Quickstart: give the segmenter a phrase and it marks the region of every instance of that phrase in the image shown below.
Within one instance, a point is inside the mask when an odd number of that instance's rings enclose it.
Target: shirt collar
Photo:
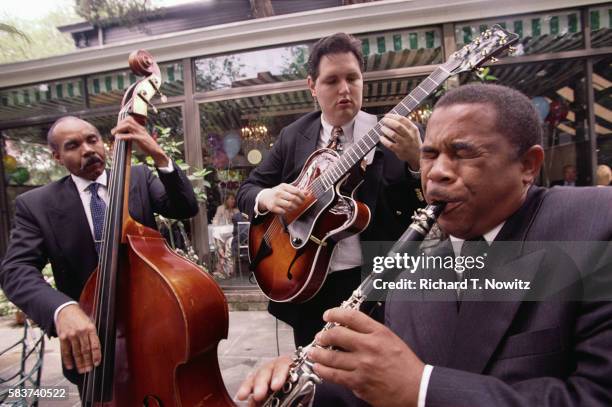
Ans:
[[[349,122],[342,126],[343,131],[344,135],[348,137],[349,141],[353,139],[353,132],[356,119],[357,115],[355,115]],[[334,126],[333,126],[326,121],[323,114],[321,114],[321,121],[323,129],[325,135],[331,135]]]
[[[483,237],[489,246],[495,239],[506,222],[504,221],[483,235]],[[458,256],[460,252],[462,246],[465,239],[461,239],[451,235],[449,237],[451,241],[452,246],[456,256]]]
[[[70,174],[79,192],[83,192],[87,190],[87,189],[91,183],[96,182],[100,184],[105,187],[107,187],[107,172],[103,171],[101,175],[94,181],[88,180],[77,176],[73,174]]]

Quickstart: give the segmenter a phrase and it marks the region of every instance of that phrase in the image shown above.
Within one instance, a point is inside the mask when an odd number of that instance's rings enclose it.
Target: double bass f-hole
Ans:
[[[143,403],[143,407],[164,407],[162,402],[156,396],[150,395],[148,395],[144,398]]]

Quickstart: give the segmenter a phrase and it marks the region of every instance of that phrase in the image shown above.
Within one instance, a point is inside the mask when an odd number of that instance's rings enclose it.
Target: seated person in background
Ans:
[[[600,165],[597,167],[596,180],[596,185],[599,186],[608,186],[611,184],[612,178],[612,171],[610,167],[606,165]]]
[[[563,179],[551,182],[551,187],[556,186],[577,186],[576,182],[577,178],[576,167],[573,165],[565,165],[563,168]]]
[[[228,193],[223,204],[218,206],[212,222],[213,226],[219,226],[228,225],[227,232],[224,227],[216,229],[212,237],[218,254],[218,261],[215,272],[215,275],[220,278],[229,278],[233,273],[233,263],[231,247],[232,241],[232,233],[228,233],[232,230],[228,227],[232,224],[232,217],[240,212],[236,206],[236,199],[234,193]]]
[[[226,225],[232,223],[232,216],[239,212],[236,206],[236,199],[234,193],[228,193],[223,204],[218,206],[214,217],[212,221],[212,225]]]

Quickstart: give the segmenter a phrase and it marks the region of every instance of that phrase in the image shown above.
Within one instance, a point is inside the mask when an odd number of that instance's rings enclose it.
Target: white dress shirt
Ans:
[[[417,407],[425,407],[428,384],[433,370],[433,366],[426,364],[422,375],[419,390]],[[505,223],[504,221],[483,235],[483,237],[489,246],[490,246],[502,228]],[[449,236],[455,256],[459,256],[465,239],[461,239],[451,235]]]
[[[91,199],[91,192],[88,188],[91,183],[96,182],[100,185],[97,191],[99,196],[108,207],[109,199],[109,194],[107,186],[108,180],[107,171],[105,171],[94,181],[88,180],[77,176],[73,174],[70,175],[76,187],[80,197],[90,229],[93,238],[94,236],[94,231],[93,222],[90,205]],[[54,315],[54,322],[57,327],[57,318],[60,311],[68,305],[77,304],[77,301],[69,301],[56,308]],[[159,171],[165,173],[170,173],[174,171],[172,161],[169,161],[169,165],[166,167],[158,168]]]

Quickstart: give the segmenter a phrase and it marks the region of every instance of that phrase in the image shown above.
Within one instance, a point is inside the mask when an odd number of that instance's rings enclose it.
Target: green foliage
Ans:
[[[213,172],[211,170],[193,167],[183,161],[181,148],[183,141],[177,141],[173,136],[171,128],[159,126],[155,125],[155,132],[157,135],[157,142],[170,159],[174,161],[183,171],[192,173],[188,177],[192,184],[196,197],[200,203],[206,201],[207,196],[206,189],[210,187],[210,183],[204,178]],[[177,229],[185,242],[186,248],[186,252],[177,248],[173,239],[173,233],[169,232],[170,240],[170,246],[178,253],[194,263],[199,264],[199,259],[185,232],[182,222],[172,219],[167,219],[160,215],[156,215],[156,219],[158,226],[167,228],[170,231]],[[142,159],[137,153],[133,151],[132,156],[132,164],[145,164],[155,173],[153,160],[149,157]],[[204,265],[198,265],[205,271],[207,271]]]
[[[196,77],[196,85],[198,89],[206,91],[218,89],[225,87],[230,87],[232,83],[239,78],[241,69],[246,65],[239,62],[238,58],[234,55],[214,58],[208,58],[198,61],[198,74]]]
[[[26,185],[44,185],[48,183],[59,179],[68,174],[65,168],[57,163],[53,158],[47,146],[39,143],[25,141],[20,139],[10,141],[13,150],[17,152],[16,157],[19,167],[25,168],[29,174],[29,178]]]
[[[199,202],[203,202],[207,200],[206,189],[211,187],[210,182],[205,179],[208,175],[212,174],[213,170],[193,167],[183,161],[181,147],[184,142],[176,140],[173,136],[171,128],[158,126],[156,124],[155,129],[157,136],[157,142],[170,159],[174,161],[182,170],[189,173],[188,178],[194,185],[194,192]],[[154,163],[151,157],[141,158],[135,150],[132,155],[132,164],[145,164],[155,173],[155,168]]]
[[[82,18],[96,26],[103,27],[113,25],[120,25],[130,27],[138,25],[144,22],[154,15],[157,9],[152,4],[151,0],[75,0],[76,11]]]
[[[30,40],[28,36],[24,33],[18,29],[8,24],[2,23],[0,23],[0,32],[5,33],[11,34],[11,35],[20,37],[22,38],[28,42],[30,42]]]
[[[308,52],[308,48],[304,46],[295,46],[290,48],[290,57],[283,57],[283,61],[285,65],[282,70],[282,74],[290,76],[294,79],[298,79],[307,77],[307,68]]]
[[[48,57],[73,52],[76,48],[70,35],[59,32],[56,27],[78,21],[72,10],[59,9],[40,19],[33,21],[15,18],[6,18],[0,25],[0,64]]]
[[[479,70],[473,72],[473,73],[476,78],[481,82],[489,82],[496,81],[498,78],[493,75],[490,74],[490,67],[486,67]]]
[[[5,296],[2,290],[0,290],[0,316],[5,316],[13,314],[17,309],[17,307],[10,302],[8,300]]]

